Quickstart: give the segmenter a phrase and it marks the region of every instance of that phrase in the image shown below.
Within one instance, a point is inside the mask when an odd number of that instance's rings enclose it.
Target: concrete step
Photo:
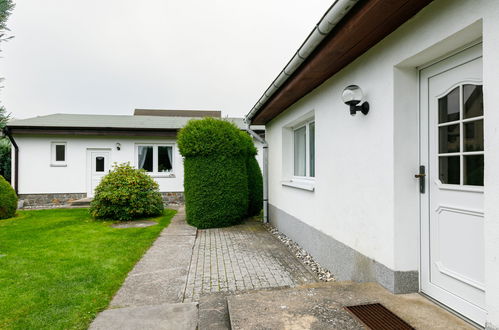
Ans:
[[[198,303],[176,303],[174,304],[167,304],[143,306],[110,309],[106,310],[99,314],[89,328],[91,330],[179,330],[194,330],[198,329]]]
[[[319,283],[286,289],[264,290],[227,297],[231,330],[257,329],[365,329],[363,325],[343,307],[347,306],[374,303],[380,303],[412,326],[417,329],[475,329],[471,325],[416,293],[394,295],[376,283],[328,282],[330,283]]]
[[[93,199],[93,198],[89,197],[91,198],[84,198],[76,200],[70,201],[68,204],[71,206],[88,207]]]

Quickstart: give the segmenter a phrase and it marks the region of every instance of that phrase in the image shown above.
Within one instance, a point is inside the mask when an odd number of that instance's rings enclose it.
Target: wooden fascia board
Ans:
[[[366,0],[358,3],[344,19],[330,34],[305,62],[269,100],[259,111],[253,119],[252,124],[266,124],[304,96],[309,93],[364,53],[433,1],[434,0]]]

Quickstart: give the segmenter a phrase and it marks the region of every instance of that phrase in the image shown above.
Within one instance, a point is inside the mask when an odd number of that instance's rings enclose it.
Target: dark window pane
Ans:
[[[447,184],[460,184],[460,156],[455,156],[447,157],[439,157],[439,178],[442,183]]]
[[[58,161],[65,161],[65,145],[56,145],[55,148],[55,160]]]
[[[463,85],[463,94],[464,114],[464,118],[470,118],[484,115],[483,114],[483,93],[481,85]]]
[[[484,149],[483,123],[483,120],[475,121],[464,123],[464,151],[483,151]]]
[[[310,155],[310,177],[315,177],[315,124],[314,122],[309,124],[309,141],[310,147],[309,145]]]
[[[458,152],[460,151],[460,137],[459,124],[454,124],[456,125],[451,125],[447,126],[439,127],[439,153],[443,153]]]
[[[151,146],[139,146],[138,149],[138,168],[146,170],[148,172],[152,172],[153,170],[153,147]]]
[[[159,146],[158,149],[158,171],[161,172],[167,172],[172,170],[172,147],[166,146]]]
[[[105,158],[101,156],[99,156],[95,158],[95,171],[98,172],[104,172],[105,164]]]
[[[483,186],[484,184],[484,155],[470,155],[468,156],[464,156],[464,185]]]
[[[459,116],[460,108],[459,87],[457,87],[454,89],[445,96],[439,99],[438,101],[439,119],[439,123],[441,123],[459,120],[460,118]]]

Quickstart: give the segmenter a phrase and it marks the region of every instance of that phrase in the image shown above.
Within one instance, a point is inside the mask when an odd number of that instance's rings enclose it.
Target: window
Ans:
[[[51,166],[66,166],[66,143],[64,142],[52,142],[51,147]]]
[[[438,155],[439,179],[443,184],[478,186],[484,186],[484,139],[483,124],[484,120],[483,111],[483,94],[481,85],[466,84],[457,87],[438,100]]]
[[[294,168],[293,172],[295,177],[311,178],[315,177],[315,121],[310,121],[294,129],[293,134]]]
[[[151,144],[146,145],[137,145],[137,167],[151,173],[172,173],[173,167],[173,145]]]

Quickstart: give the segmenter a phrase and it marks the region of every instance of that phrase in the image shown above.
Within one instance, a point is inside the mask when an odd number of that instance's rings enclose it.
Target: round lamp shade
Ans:
[[[356,85],[348,85],[344,90],[342,94],[342,98],[343,102],[349,105],[353,105],[357,104],[361,101],[363,96],[362,91],[360,87]]]

